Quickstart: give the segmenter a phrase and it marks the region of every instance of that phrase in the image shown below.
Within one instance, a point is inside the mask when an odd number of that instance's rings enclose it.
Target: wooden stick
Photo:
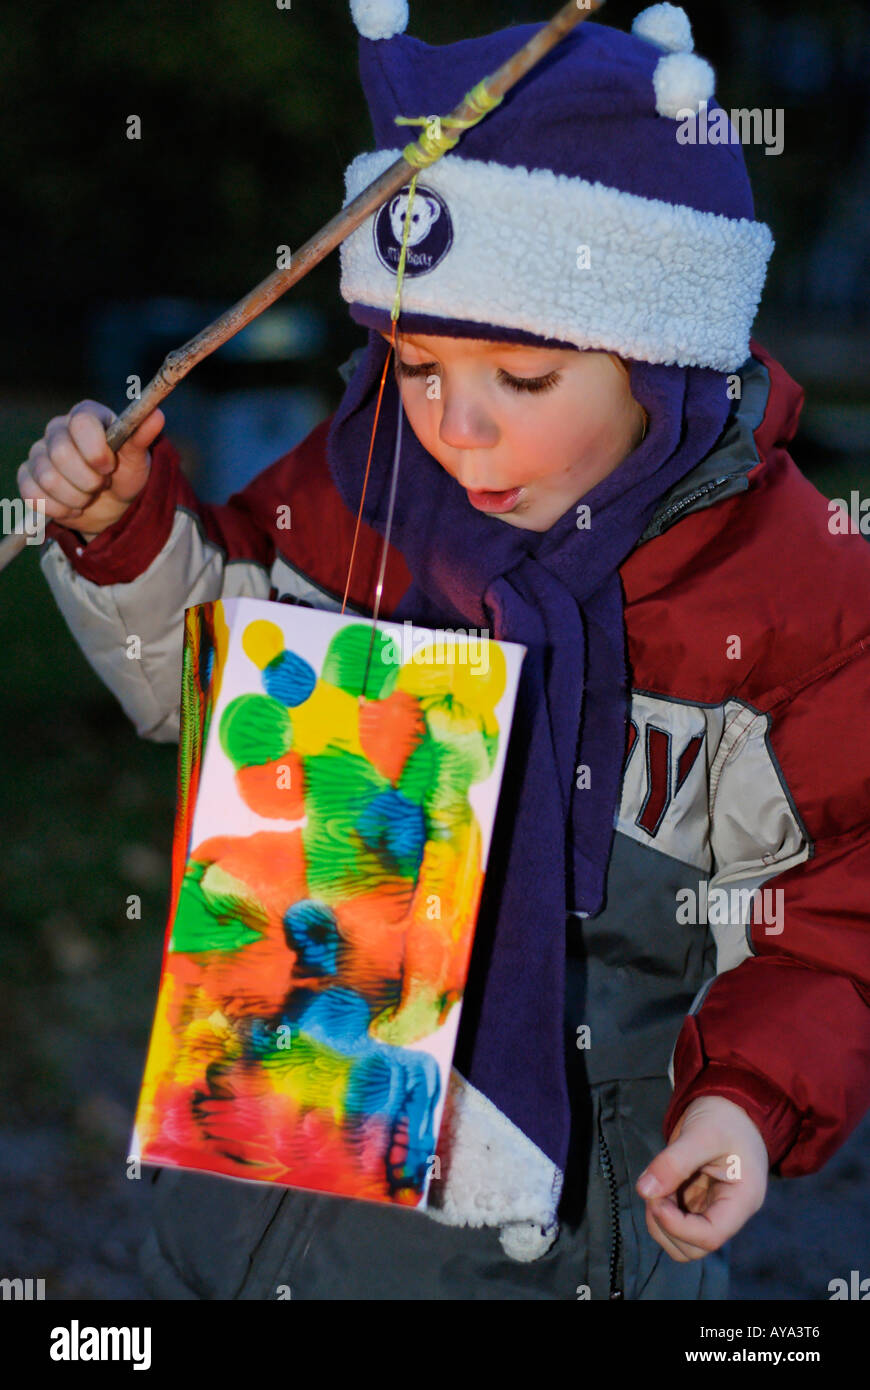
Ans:
[[[195,366],[249,324],[314,267],[418,171],[414,166],[401,157],[319,230],[291,258],[290,266],[274,271],[245,296],[180,348],[170,352],[137,401],[132,402],[107,429],[107,442],[113,454]],[[603,5],[605,0],[569,0],[551,20],[485,81],[492,96],[502,97],[569,32]],[[0,571],[25,548],[27,537],[23,529],[0,540]],[[465,99],[450,114],[451,120],[474,121],[478,114]]]

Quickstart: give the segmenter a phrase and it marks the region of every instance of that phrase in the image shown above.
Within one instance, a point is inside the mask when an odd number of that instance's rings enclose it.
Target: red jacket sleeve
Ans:
[[[274,551],[274,541],[242,491],[220,507],[200,501],[181,469],[178,451],[163,433],[151,448],[151,467],[145,488],[116,522],[86,544],[77,533],[52,521],[46,527],[47,536],[57,541],[73,568],[98,586],[129,582],[139,577],[159,555],[169,539],[177,508],[182,508],[198,520],[208,538],[224,549],[228,559],[249,559],[268,566]]]
[[[182,471],[177,450],[163,434],[152,448],[152,466],[146,486],[120,519],[86,545],[76,533],[51,521],[46,528],[47,536],[56,540],[76,571],[99,586],[134,581],[157,560],[168,543],[179,511],[200,530],[203,539],[223,552],[224,563],[248,562],[270,571],[278,556],[336,600],[343,598],[350,558],[354,556],[348,600],[356,609],[366,611],[374,594],[383,538],[363,521],[357,530],[355,514],[347,507],[330,474],[326,449],[331,416],[313,429],[305,439],[252,479],[248,485],[219,506],[201,501]],[[381,610],[388,617],[412,580],[401,552],[390,546]]]
[[[762,1132],[772,1163],[784,1177],[816,1172],[852,1132],[870,1106],[870,641],[861,639],[796,689],[774,692],[769,702],[769,740],[783,779],[811,842],[809,858],[768,881],[770,888],[781,891],[782,919],[775,931],[752,921],[752,955],[715,979],[697,1013],[686,1018],[674,1056],[675,1089],[663,1124],[667,1138],[689,1101],[703,1094],[722,1094],[744,1108]]]

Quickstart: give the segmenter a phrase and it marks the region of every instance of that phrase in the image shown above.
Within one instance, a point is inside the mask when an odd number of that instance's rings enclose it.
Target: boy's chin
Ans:
[[[574,514],[578,505],[576,501],[562,509],[550,499],[549,505],[540,503],[536,504],[526,501],[525,507],[521,507],[510,513],[499,516],[495,519],[520,529],[541,533],[551,530],[568,513]]]
[[[504,524],[512,526],[516,529],[520,529],[537,532],[543,532],[550,529],[553,522],[548,520],[542,521],[536,517],[533,508],[531,512],[516,511],[494,516],[494,518]]]

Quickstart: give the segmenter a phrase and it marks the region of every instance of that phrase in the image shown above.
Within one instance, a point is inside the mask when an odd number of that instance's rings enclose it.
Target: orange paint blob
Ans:
[[[235,775],[236,786],[242,799],[249,808],[264,817],[292,820],[300,820],[305,816],[304,793],[304,774],[302,761],[296,753],[289,751],[276,760],[239,769]]]
[[[359,712],[359,734],[362,747],[367,757],[379,772],[393,783],[397,781],[408,758],[425,734],[425,723],[417,697],[405,691],[397,690],[383,700],[361,700]]]

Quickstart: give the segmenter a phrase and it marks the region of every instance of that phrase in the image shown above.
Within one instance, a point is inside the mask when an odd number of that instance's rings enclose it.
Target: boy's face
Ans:
[[[421,445],[466,489],[471,505],[517,528],[545,532],[638,445],[644,430],[644,411],[630,394],[628,369],[607,352],[555,349],[455,337],[396,334],[403,409]]]

